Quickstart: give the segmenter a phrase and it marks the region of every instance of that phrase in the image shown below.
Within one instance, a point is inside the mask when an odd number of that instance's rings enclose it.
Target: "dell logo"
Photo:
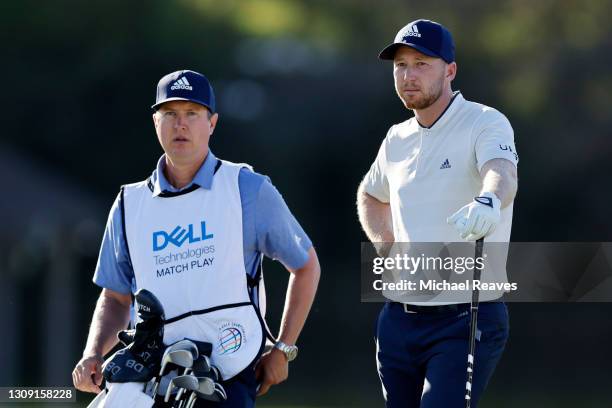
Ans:
[[[164,249],[170,244],[180,247],[187,241],[193,243],[213,238],[214,234],[207,234],[205,221],[200,221],[199,232],[194,232],[194,224],[190,224],[185,228],[177,226],[169,233],[162,230],[153,232],[152,238],[153,242],[153,251],[159,251]]]

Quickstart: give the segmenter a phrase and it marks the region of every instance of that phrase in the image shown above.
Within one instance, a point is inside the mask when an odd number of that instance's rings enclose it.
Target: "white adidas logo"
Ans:
[[[413,36],[416,37],[421,37],[421,34],[419,33],[417,25],[416,24],[409,27],[407,32],[405,32],[404,38]]]
[[[183,77],[178,80],[174,82],[170,89],[172,90],[181,89],[189,90],[193,90],[193,88],[189,83],[186,78],[187,77]]]

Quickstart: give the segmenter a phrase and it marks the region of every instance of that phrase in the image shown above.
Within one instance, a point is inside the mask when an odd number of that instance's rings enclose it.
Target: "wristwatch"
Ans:
[[[289,362],[293,361],[297,356],[298,352],[298,347],[295,345],[288,345],[282,342],[283,341],[278,341],[273,347],[277,349],[284,353],[288,361]]]

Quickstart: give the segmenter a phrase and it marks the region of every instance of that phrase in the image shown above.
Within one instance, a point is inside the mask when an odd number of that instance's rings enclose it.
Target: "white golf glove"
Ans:
[[[447,223],[454,225],[462,238],[471,241],[475,241],[492,233],[495,229],[501,218],[500,212],[501,202],[494,193],[486,192],[479,197],[475,197],[473,201],[460,209],[455,213],[447,218]]]

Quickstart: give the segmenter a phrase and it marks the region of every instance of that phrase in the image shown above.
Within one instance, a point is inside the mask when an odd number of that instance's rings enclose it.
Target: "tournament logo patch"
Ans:
[[[231,354],[239,350],[242,345],[246,340],[244,333],[245,333],[243,326],[237,323],[226,323],[221,326],[219,330],[219,343],[217,351],[220,355]]]

